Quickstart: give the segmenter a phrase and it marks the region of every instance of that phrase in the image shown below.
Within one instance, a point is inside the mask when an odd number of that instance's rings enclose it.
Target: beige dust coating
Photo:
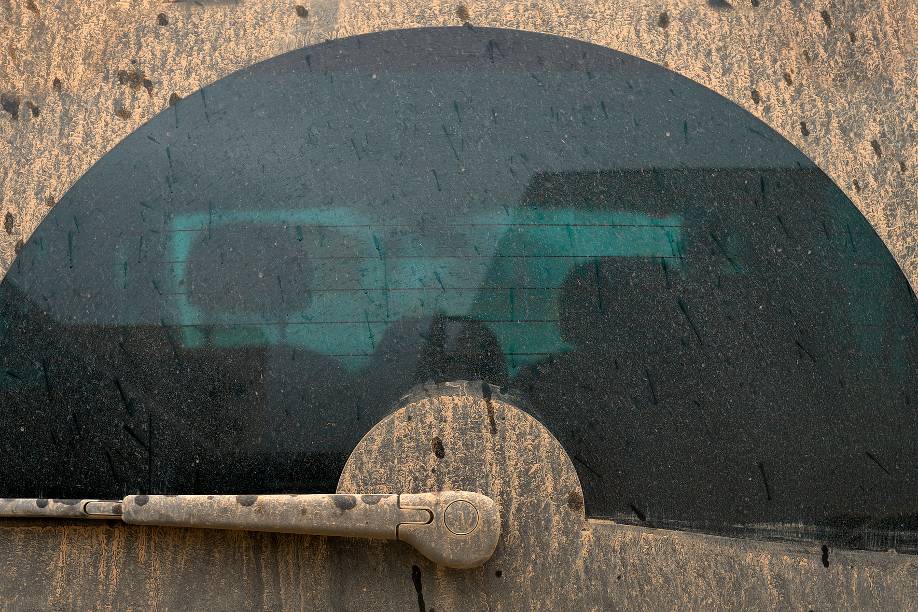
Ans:
[[[403,0],[186,0],[0,0],[0,231],[0,274],[8,269],[15,252],[72,184],[114,145],[170,103],[234,71],[292,49],[338,37],[395,28],[469,23],[547,32],[605,45],[666,66],[726,96],[768,123],[813,159],[858,205],[896,256],[914,287],[918,287],[918,179],[918,95],[918,4],[912,0],[505,0],[454,2]],[[461,609],[688,608],[918,609],[918,556],[832,550],[824,566],[819,545],[768,543],[627,527],[585,520],[577,475],[556,441],[537,422],[500,400],[440,400],[438,408],[423,398],[387,419],[358,447],[342,477],[339,492],[391,493],[397,487],[459,486],[492,494],[502,504],[505,532],[493,563],[465,573],[435,568],[403,544],[223,531],[134,527],[117,524],[2,521],[0,533],[0,608],[109,609]],[[431,451],[431,435],[439,435],[445,457]]]
[[[15,252],[72,184],[115,144],[166,107],[173,96],[185,96],[234,71],[284,52],[330,39],[381,30],[425,26],[470,24],[541,31],[600,44],[664,65],[720,93],[762,119],[811,157],[855,202],[888,245],[914,287],[918,287],[918,84],[918,2],[907,0],[357,0],[0,0],[0,201],[0,276],[9,268]]]

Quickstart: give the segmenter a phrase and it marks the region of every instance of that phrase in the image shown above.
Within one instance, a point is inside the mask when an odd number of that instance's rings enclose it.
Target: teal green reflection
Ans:
[[[677,268],[683,252],[681,216],[656,217],[637,212],[576,210],[572,207],[502,208],[461,221],[432,224],[376,223],[347,208],[300,210],[225,210],[175,216],[170,230],[171,277],[174,306],[183,344],[190,350],[206,346],[226,348],[286,344],[334,357],[352,371],[365,364],[392,323],[404,319],[441,315],[472,318],[485,324],[499,341],[511,373],[520,367],[571,348],[562,340],[558,323],[558,293],[571,270],[598,258],[621,257],[671,258]],[[189,278],[192,251],[214,230],[237,225],[236,232],[261,227],[277,228],[280,239],[307,243],[310,275],[309,290],[301,307],[287,312],[208,312],[196,304]]]

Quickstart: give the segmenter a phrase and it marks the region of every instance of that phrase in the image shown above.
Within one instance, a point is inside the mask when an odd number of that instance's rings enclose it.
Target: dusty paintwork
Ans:
[[[121,0],[117,2],[6,0],[0,3],[0,202],[0,273],[52,206],[103,153],[170,103],[237,69],[298,47],[336,37],[399,27],[470,24],[537,30],[601,44],[662,64],[717,91],[758,116],[806,153],[841,186],[878,230],[916,288],[918,281],[918,214],[916,187],[918,103],[914,94],[918,60],[918,4],[911,1],[809,0],[530,1],[456,2],[295,0],[287,2]],[[342,477],[341,490],[386,493],[408,484],[420,491],[459,485],[494,495],[503,510],[505,531],[494,559],[479,570],[441,570],[401,545],[306,536],[128,526],[118,523],[5,520],[0,527],[0,608],[242,608],[303,609],[381,607],[400,609],[627,608],[724,607],[917,609],[918,558],[892,554],[823,550],[820,546],[736,540],[586,521],[574,468],[547,430],[500,399],[422,399],[387,420],[364,440]],[[432,435],[441,441],[443,456],[432,451]]]
[[[339,483],[339,492],[360,491],[383,494],[396,490],[472,489],[487,493],[499,504],[504,528],[496,552],[483,567],[464,571],[440,568],[407,547],[377,541],[214,530],[134,527],[117,524],[5,521],[0,528],[0,600],[9,608],[78,608],[231,609],[259,607],[274,609],[511,609],[667,609],[674,608],[915,609],[918,598],[918,556],[831,550],[815,545],[741,540],[619,525],[585,519],[581,489],[572,463],[550,432],[491,388],[487,399],[476,384],[456,384],[419,390],[372,430],[353,452]]]

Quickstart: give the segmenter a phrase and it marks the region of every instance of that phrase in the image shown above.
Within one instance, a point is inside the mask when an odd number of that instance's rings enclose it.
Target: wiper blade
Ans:
[[[8,498],[0,500],[0,517],[100,519],[119,519],[128,524],[195,528],[228,529],[395,540],[408,543],[433,562],[447,567],[468,568],[480,566],[492,556],[499,538],[501,526],[500,513],[494,501],[485,495],[462,490],[415,494],[205,495],[132,495],[119,500],[73,499]]]

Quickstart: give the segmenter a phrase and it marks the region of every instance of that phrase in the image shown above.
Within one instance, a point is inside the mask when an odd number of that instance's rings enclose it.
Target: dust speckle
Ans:
[[[734,8],[732,4],[726,0],[707,0],[708,6],[716,10],[723,11],[728,11]]]
[[[12,94],[0,94],[0,107],[10,115],[13,120],[18,119],[20,103],[21,101],[19,97]]]
[[[431,441],[431,447],[434,454],[438,459],[443,459],[445,456],[445,449],[442,440],[439,436],[434,436]]]
[[[142,87],[147,91],[148,95],[152,95],[153,82],[147,78],[143,71],[134,69],[132,70],[118,70],[117,77],[119,84],[124,85],[136,90]]]
[[[881,146],[877,140],[875,138],[869,142],[875,154],[878,159],[882,158],[882,150]]]
[[[337,494],[331,496],[333,502],[336,507],[343,512],[351,509],[355,507],[357,503],[356,497],[352,495],[343,495]]]
[[[567,505],[570,509],[574,511],[578,511],[582,510],[584,506],[584,502],[582,494],[579,491],[573,490],[569,492],[567,501]]]
[[[667,11],[661,12],[657,21],[657,25],[662,28],[667,28],[670,23],[670,17]]]
[[[169,25],[169,21],[168,16],[164,13],[159,13],[157,16],[157,22],[159,26],[165,26]]]
[[[423,587],[421,571],[418,565],[412,565],[412,581],[417,594],[417,599],[419,610],[421,612],[426,612],[426,607],[423,592]]]

